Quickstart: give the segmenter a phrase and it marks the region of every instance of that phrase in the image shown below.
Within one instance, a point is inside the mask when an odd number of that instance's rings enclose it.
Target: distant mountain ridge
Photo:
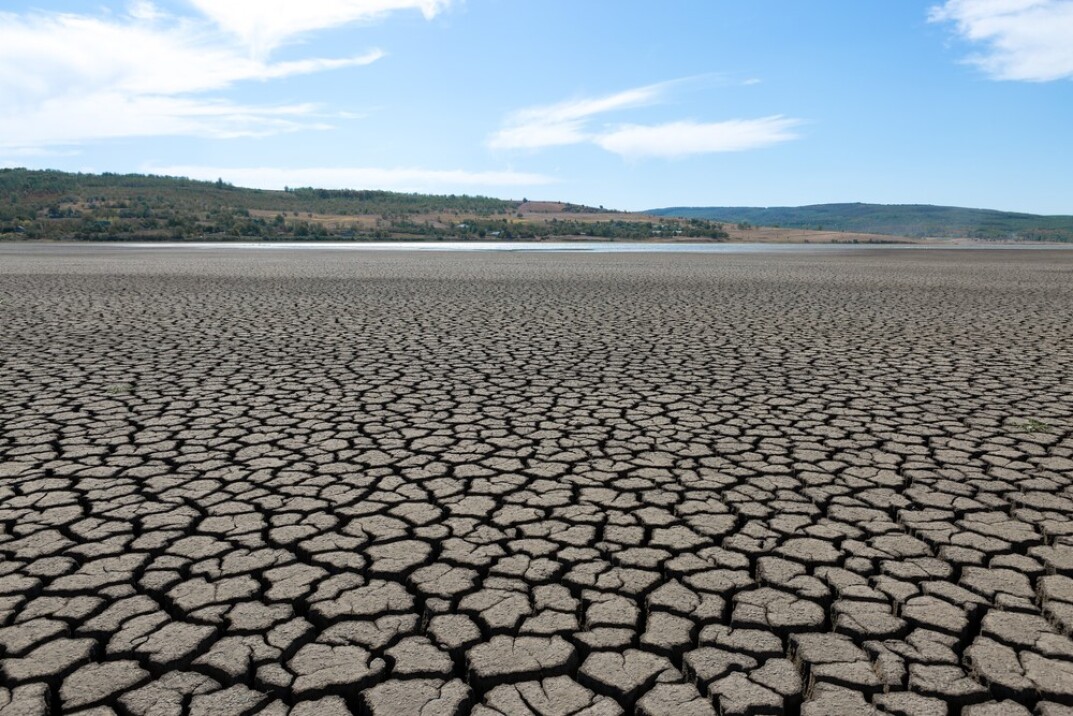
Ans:
[[[1073,241],[1073,216],[1050,216],[982,209],[927,205],[891,205],[856,203],[837,203],[790,207],[673,207],[651,210],[645,213],[666,217],[710,220],[759,226],[895,235],[913,237],[944,237],[1015,241]]]

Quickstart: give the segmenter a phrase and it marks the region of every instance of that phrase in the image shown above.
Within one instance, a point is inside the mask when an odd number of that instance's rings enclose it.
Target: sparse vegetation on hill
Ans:
[[[723,240],[727,236],[720,224],[705,220],[678,220],[626,214],[572,204],[514,201],[466,195],[443,196],[370,190],[335,190],[300,188],[272,191],[239,188],[226,183],[143,175],[87,174],[3,168],[0,172],[0,239],[99,240],[260,240],[529,239],[582,236],[616,240],[687,237]]]
[[[796,207],[676,207],[651,210],[650,214],[663,217],[679,217],[721,221],[742,226],[747,225],[893,235],[911,237],[946,237],[1001,241],[1073,241],[1073,216],[1047,216],[990,210],[928,205],[887,205],[851,203],[847,204],[826,204]]]

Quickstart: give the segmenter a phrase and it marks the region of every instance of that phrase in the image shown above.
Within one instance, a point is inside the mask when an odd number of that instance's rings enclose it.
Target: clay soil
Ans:
[[[23,714],[578,715],[712,716],[716,714],[1069,714],[1073,691],[1073,251],[899,251],[725,254],[406,253],[5,245],[0,254],[0,711]]]

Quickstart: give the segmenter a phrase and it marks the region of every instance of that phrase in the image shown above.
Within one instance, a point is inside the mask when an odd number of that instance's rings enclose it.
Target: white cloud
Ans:
[[[630,124],[593,127],[593,118],[603,114],[653,105],[662,101],[670,88],[686,80],[676,80],[634,88],[602,97],[575,99],[551,105],[522,109],[509,115],[504,126],[489,138],[488,145],[494,149],[528,149],[589,143],[625,157],[681,157],[694,154],[737,151],[762,147],[797,138],[790,130],[800,121],[780,116],[712,122],[679,121],[653,125]],[[755,84],[760,80],[748,80],[743,84]]]
[[[360,167],[338,168],[289,168],[273,167],[229,168],[202,166],[145,166],[142,171],[153,174],[185,177],[213,181],[220,178],[239,186],[266,189],[281,189],[285,187],[314,186],[319,188],[350,189],[374,188],[401,191],[439,191],[454,192],[475,188],[524,187],[548,185],[557,182],[555,178],[546,175],[518,172],[510,170],[494,171],[440,170],[417,168],[382,168]]]
[[[304,33],[378,18],[393,11],[418,10],[429,20],[451,4],[449,0],[190,0],[188,1],[225,31],[233,34],[249,47],[254,56],[260,57],[295,37]]]
[[[969,62],[978,66],[994,79],[1043,82],[1064,79],[1073,79],[1073,0],[948,0],[944,4],[932,7],[928,18],[933,22],[952,22],[965,40],[985,46],[983,51],[968,58]]]
[[[0,147],[30,148],[61,145],[75,145],[87,140],[157,136],[194,136],[221,138],[265,136],[302,129],[324,129],[330,126],[313,118],[315,107],[307,104],[262,107],[241,105],[223,100],[190,99],[182,97],[129,95],[121,92],[101,91],[93,93],[48,100],[18,116],[0,115]]]
[[[566,122],[545,123],[537,122],[503,128],[495,133],[488,141],[488,146],[494,149],[532,149],[581,143],[589,140],[589,135],[585,132],[583,123],[578,121],[568,121]]]
[[[307,11],[304,22],[295,19],[295,31],[313,30],[411,7],[433,15],[449,0],[380,0],[364,2],[305,0],[301,3],[285,2],[238,2],[198,2],[209,17],[166,15],[148,0],[136,0],[128,4],[126,14],[0,13],[0,148],[32,148],[127,136],[189,135],[211,137],[258,135],[325,126],[314,105],[303,103],[269,106],[241,104],[216,95],[239,83],[271,80],[370,64],[385,56],[375,48],[350,57],[336,58],[312,57],[273,63],[266,54],[253,52],[245,42],[220,31],[216,23],[242,36],[240,28],[229,26],[230,11],[240,6],[250,9],[251,42],[276,43],[292,35],[256,28],[275,26],[268,17],[292,19],[297,7]]]
[[[494,134],[487,142],[493,149],[535,148],[573,144],[589,141],[593,137],[586,129],[587,120],[594,116],[612,111],[649,105],[657,102],[671,83],[659,83],[635,88],[598,98],[580,98],[546,106],[527,108],[513,113],[507,118],[506,126]]]
[[[158,9],[150,0],[132,0],[128,3],[127,10],[128,15],[134,19],[152,22],[164,18],[165,14]]]
[[[0,86],[5,93],[21,91],[22,96],[48,96],[63,91],[106,88],[133,94],[175,95],[223,89],[241,81],[273,79],[375,62],[384,55],[377,49],[355,57],[339,59],[320,58],[274,63],[251,59],[234,46],[212,41],[205,28],[189,21],[182,21],[166,26],[135,20],[107,20],[72,14],[20,16],[0,13]]]
[[[594,142],[606,150],[630,158],[655,157],[675,158],[694,154],[739,151],[761,148],[797,138],[792,130],[800,121],[779,116],[765,118],[705,123],[681,121],[649,126],[637,125],[625,125],[599,136]]]

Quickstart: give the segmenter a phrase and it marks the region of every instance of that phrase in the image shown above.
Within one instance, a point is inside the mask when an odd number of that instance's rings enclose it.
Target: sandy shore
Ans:
[[[258,714],[701,716],[712,714],[1065,714],[1073,691],[1073,252],[928,250],[702,255],[288,252],[6,245],[0,253],[0,703],[21,713]]]

